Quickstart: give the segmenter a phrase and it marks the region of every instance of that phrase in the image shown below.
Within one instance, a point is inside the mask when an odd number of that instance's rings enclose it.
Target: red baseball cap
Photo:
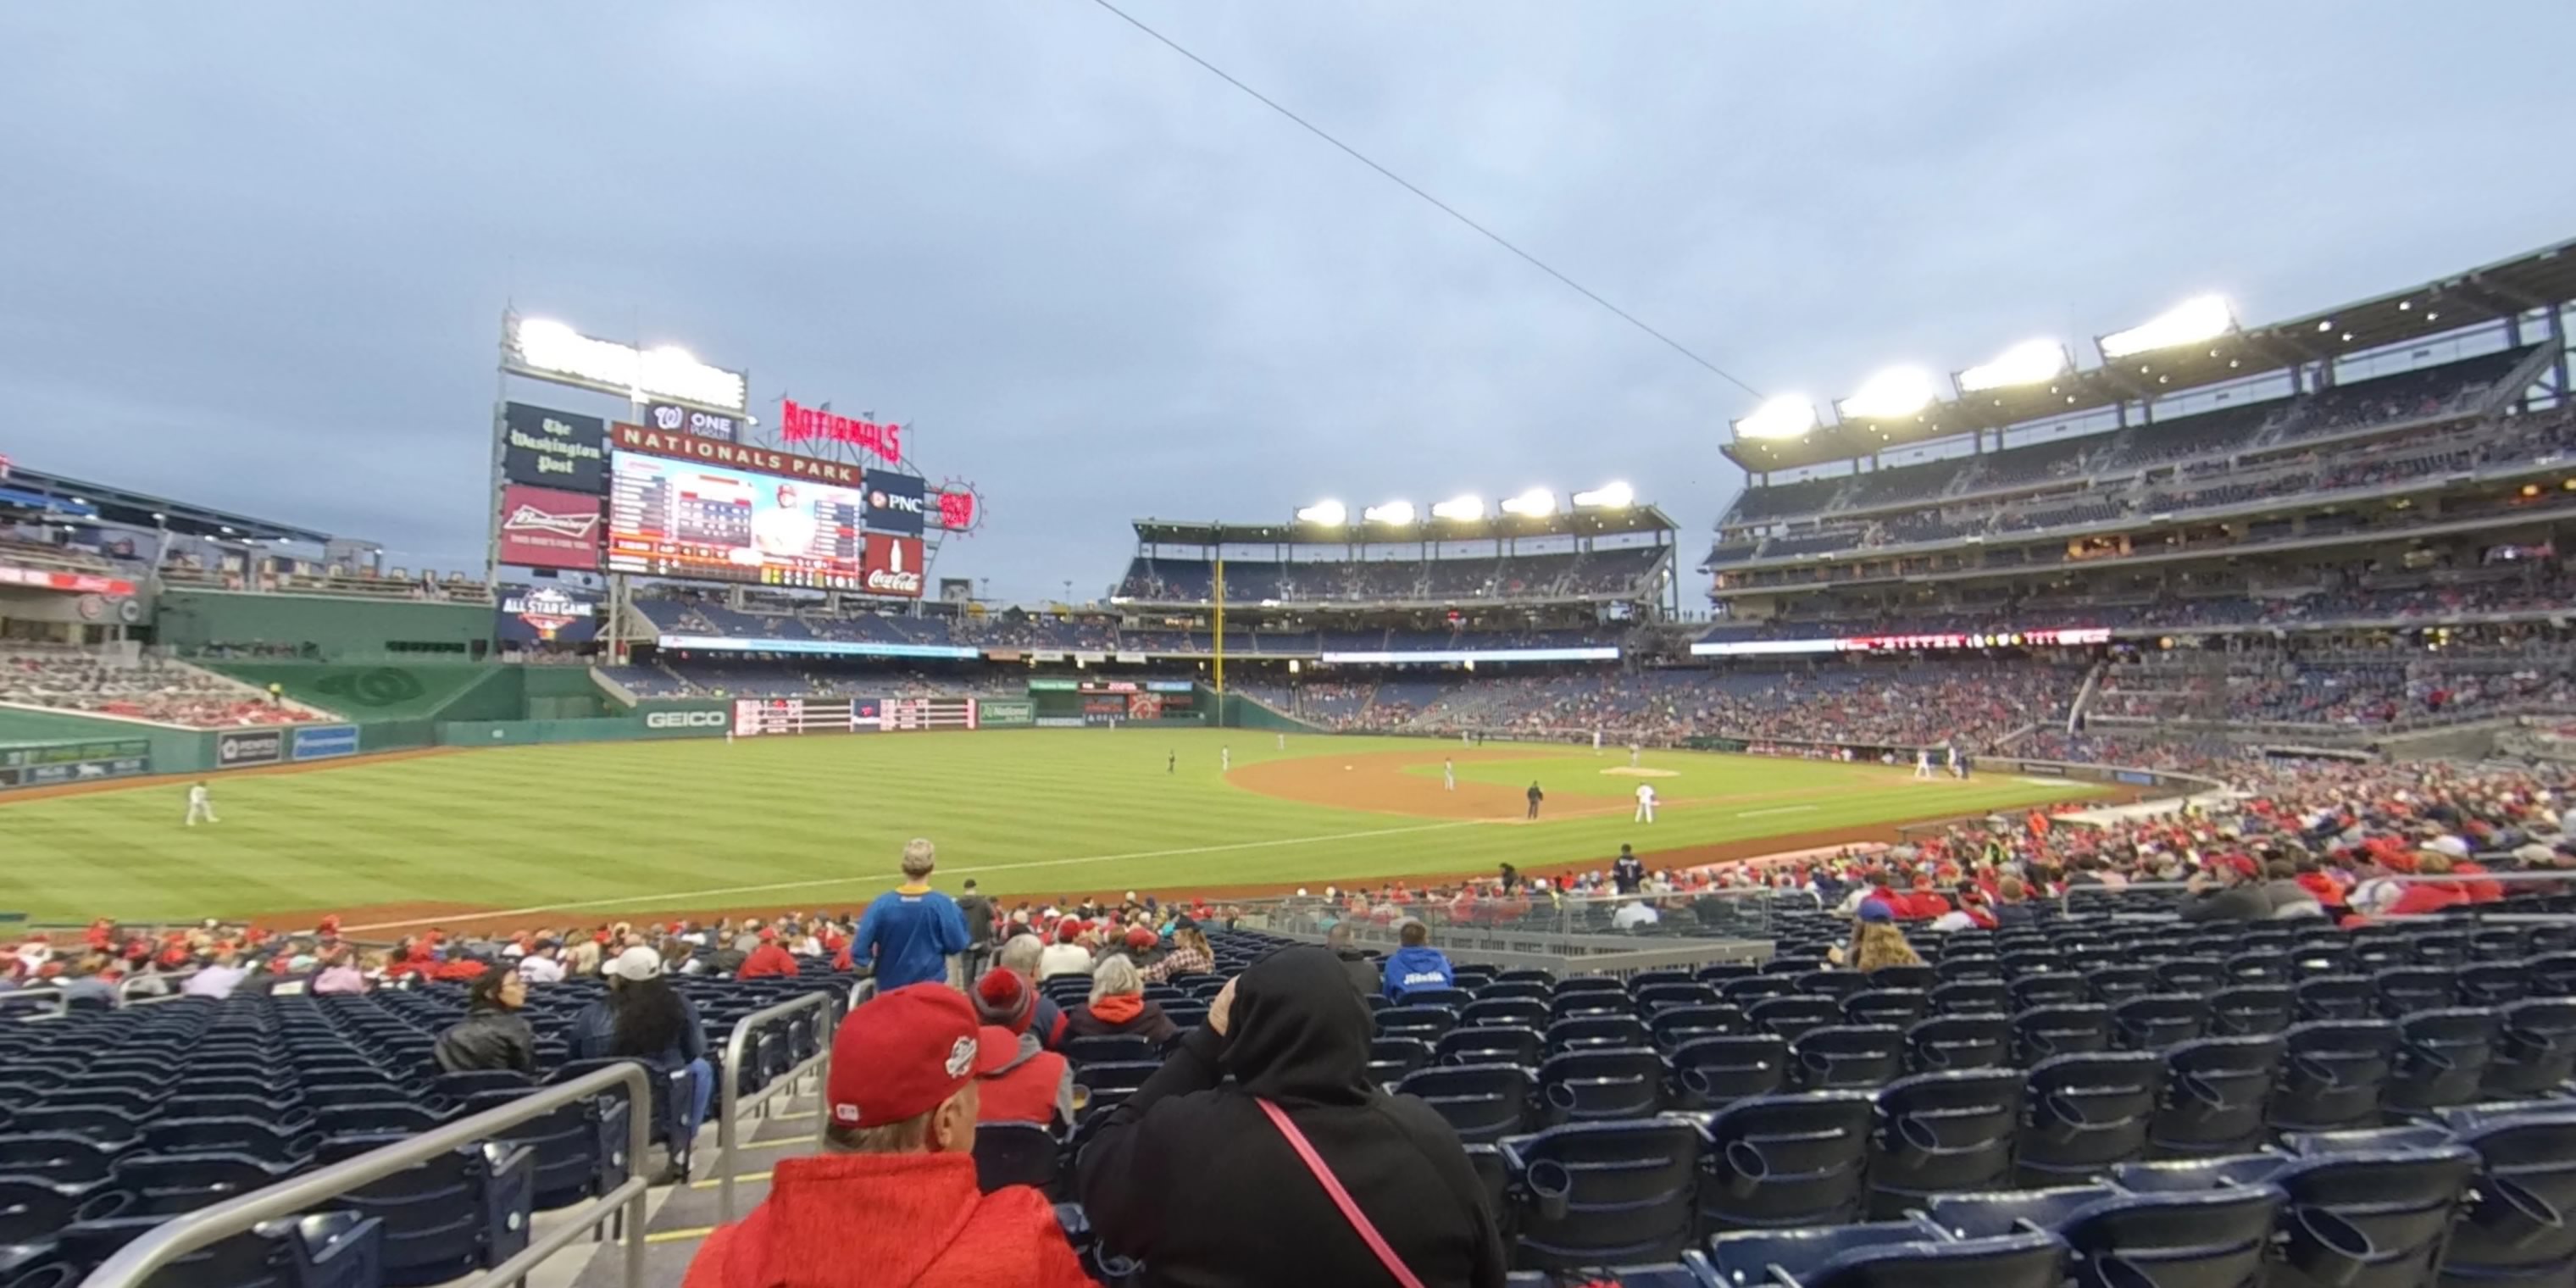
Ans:
[[[854,1128],[876,1127],[908,1120],[934,1110],[978,1074],[997,1070],[1016,1056],[1016,1046],[981,1041],[977,1013],[962,994],[943,985],[925,982],[877,995],[848,1014],[836,1036],[826,1097],[832,1124]]]
[[[1159,942],[1159,936],[1152,930],[1141,926],[1129,929],[1124,940],[1132,948],[1149,948]]]

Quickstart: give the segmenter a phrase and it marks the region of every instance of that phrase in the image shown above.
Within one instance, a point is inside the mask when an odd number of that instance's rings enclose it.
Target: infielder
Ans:
[[[185,826],[194,826],[201,820],[212,825],[219,821],[211,805],[209,788],[205,780],[199,780],[189,788]]]
[[[1456,782],[1454,770],[1454,761],[1444,758],[1443,768],[1444,790],[1454,792]]]
[[[1918,748],[1913,777],[1918,780],[1929,779],[1934,777],[1929,748]]]
[[[1220,752],[1221,772],[1230,772],[1230,746],[1221,748]]]
[[[1630,768],[1634,769],[1640,766],[1642,748],[1640,743],[1632,742],[1629,748],[1630,754]]]
[[[1640,783],[1635,790],[1636,808],[1632,821],[1650,824],[1654,821],[1657,796],[1652,784]]]

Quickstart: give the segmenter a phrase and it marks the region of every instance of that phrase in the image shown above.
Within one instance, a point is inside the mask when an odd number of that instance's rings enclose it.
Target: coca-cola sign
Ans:
[[[601,558],[602,518],[599,497],[512,484],[503,487],[498,526],[499,562],[518,566],[583,570],[596,570]]]
[[[912,598],[921,597],[924,588],[923,561],[924,543],[918,538],[871,532],[866,534],[862,564],[864,588],[871,593]]]
[[[791,399],[783,400],[781,439],[786,442],[827,441],[842,443],[868,450],[889,463],[898,463],[902,460],[901,425],[843,416],[822,408],[804,406]]]

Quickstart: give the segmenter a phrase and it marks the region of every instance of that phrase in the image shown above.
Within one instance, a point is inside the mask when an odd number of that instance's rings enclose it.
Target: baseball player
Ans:
[[[1956,744],[1951,744],[1946,749],[1948,772],[1955,778],[1963,778],[1964,774],[1961,764],[1960,753]]]
[[[1444,758],[1443,768],[1444,790],[1454,792],[1456,784],[1453,761]]]
[[[1597,728],[1592,732],[1592,753],[1597,756],[1601,754],[1603,743],[1602,731]]]
[[[201,778],[189,788],[187,799],[188,803],[184,825],[192,827],[202,820],[210,825],[219,821],[211,805],[208,783]]]
[[[1913,777],[1918,780],[1934,778],[1934,774],[1928,748],[1918,748]]]
[[[1284,739],[1284,732],[1280,732],[1275,735],[1276,741],[1276,750],[1283,752],[1285,748]]]
[[[1630,757],[1630,768],[1634,769],[1640,766],[1642,749],[1641,744],[1633,741],[1629,747]]]
[[[1221,746],[1220,752],[1221,772],[1230,772],[1230,746]]]
[[[1177,758],[1176,751],[1171,751],[1167,753],[1167,774],[1172,774],[1176,773],[1176,766]]]
[[[1633,821],[1648,824],[1654,823],[1657,795],[1652,785],[1647,783],[1639,783],[1635,791],[1636,805]]]

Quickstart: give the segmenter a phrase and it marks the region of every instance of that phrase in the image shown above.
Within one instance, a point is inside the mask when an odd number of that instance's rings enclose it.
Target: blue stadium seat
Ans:
[[[1934,1010],[1943,1014],[2006,1014],[2011,1010],[2008,991],[1999,981],[1977,980],[1963,980],[1937,984],[1929,990],[1928,997]]]
[[[1875,1089],[1903,1073],[1906,1051],[1903,1031],[1893,1026],[1835,1025],[1811,1029],[1795,1037],[1790,1044],[1791,1063],[1797,1085],[1806,1090]]]
[[[2406,965],[2379,970],[2371,978],[2376,1005],[2380,1013],[2390,1018],[2400,1018],[2410,1013],[2452,1007],[2456,1004],[2458,971],[2448,966]]]
[[[2500,1027],[2499,1013],[2483,1008],[2446,1008],[2410,1013],[2398,1021],[2399,1041],[2394,1069],[2382,1097],[2383,1107],[2394,1112],[2415,1112],[2470,1103],[2477,1099]]]
[[[2059,1288],[2066,1276],[2067,1246],[2051,1234],[2024,1234],[1972,1240],[1940,1241],[1929,1232],[1917,1241],[1855,1247],[1797,1272],[1786,1272],[1786,1282],[1796,1288]]]
[[[2478,1156],[2465,1146],[2455,1144],[2395,1149],[2327,1150],[2283,1162],[2268,1178],[2288,1195],[2286,1262],[2310,1282],[2361,1288],[2393,1288],[2430,1283],[2479,1166]],[[2301,1145],[2323,1143],[2302,1137]]]
[[[2109,1006],[2150,994],[2157,989],[2152,967],[2141,964],[2127,965],[2107,965],[2086,970],[2081,974],[2089,996],[2072,1000],[2090,1001]]]
[[[36,1176],[59,1183],[85,1183],[106,1178],[115,1159],[132,1148],[133,1142],[101,1142],[82,1135],[53,1132],[15,1132],[0,1136],[0,1173]]]
[[[1579,1015],[1558,1020],[1548,1026],[1544,1033],[1546,1049],[1552,1054],[1595,1047],[1642,1047],[1651,1045],[1651,1034],[1643,1022],[1630,1014]]]
[[[1673,1071],[1674,1105],[1697,1110],[1716,1109],[1748,1097],[1773,1094],[1785,1088],[1790,1069],[1789,1045],[1775,1034],[1704,1037],[1686,1041],[1671,1051],[1667,1059]]]
[[[1461,1009],[1459,1021],[1462,1026],[1507,1026],[1543,1030],[1550,1018],[1549,1003],[1542,999],[1484,996],[1471,1001]]]
[[[1522,1133],[1529,1124],[1536,1100],[1536,1079],[1530,1070],[1515,1064],[1438,1065],[1413,1072],[1396,1089],[1397,1093],[1422,1099],[1451,1124],[1464,1142],[1487,1142]]]
[[[1076,1086],[1087,1091],[1086,1115],[1114,1107],[1122,1103],[1162,1067],[1158,1062],[1108,1062],[1077,1067],[1073,1075]]]
[[[1543,1037],[1535,1030],[1519,1026],[1484,1025],[1458,1028],[1441,1037],[1434,1049],[1434,1061],[1440,1064],[1476,1064],[1505,1063],[1535,1066],[1544,1056]]]
[[[2298,1019],[2305,1021],[2341,1020],[2364,1020],[2376,1017],[2375,999],[2369,978],[2351,973],[2305,977],[2293,986],[2294,1003]]]
[[[1695,1252],[1686,1252],[1678,1262],[1615,1266],[1560,1273],[1540,1270],[1514,1271],[1503,1279],[1505,1288],[1568,1288],[1588,1284],[1609,1284],[1624,1288],[1715,1288],[1718,1282],[1702,1256]]]
[[[2456,977],[2456,994],[2460,1005],[2476,1007],[2498,1007],[2525,999],[2529,994],[2530,980],[2525,966],[2520,960],[2479,962],[2459,967]]]
[[[373,1288],[382,1283],[382,1222],[351,1212],[331,1212],[297,1219],[268,1222],[174,1261],[146,1281],[147,1288]],[[65,1228],[58,1243],[66,1266],[92,1266],[164,1222],[159,1216],[81,1221]]]
[[[1871,989],[1876,984],[1872,976],[1854,971],[1839,969],[1810,971],[1796,977],[1797,995],[1827,998],[1839,1003],[1858,993]]]
[[[1961,1192],[2009,1184],[2024,1091],[2023,1074],[2009,1069],[1944,1072],[1914,1075],[1889,1084],[1878,1092],[1869,1173],[1871,1216],[1886,1219],[1918,1207],[1929,1194]]]
[[[2456,1139],[2480,1155],[2480,1171],[2469,1212],[2453,1226],[2443,1263],[2446,1276],[2481,1283],[2576,1283],[2576,1102],[2556,1101],[2530,1105],[2448,1111],[2442,1117]]]
[[[189,1211],[270,1185],[294,1171],[294,1166],[235,1154],[199,1153],[176,1155],[133,1153],[117,1158],[112,1171],[114,1190],[104,1191],[81,1211],[85,1220],[170,1215]]]
[[[1881,967],[1865,975],[1872,988],[1904,988],[1931,992],[1941,982],[1937,970],[1930,965],[1897,965]]]
[[[2199,1039],[2180,1043],[2165,1051],[2166,1076],[2163,1100],[2149,1127],[2150,1151],[2163,1157],[2240,1153],[2258,1146],[2264,1137],[2268,1101],[2285,1049],[2284,1038],[2269,1035]]]
[[[2222,961],[2209,958],[2187,957],[2181,959],[2158,962],[2153,969],[2156,990],[2161,993],[2205,996],[2234,982]]]
[[[2286,1048],[2280,1081],[2273,1091],[2268,1110],[2268,1125],[2277,1132],[2316,1131],[2377,1125],[2381,1110],[2381,1094],[2394,1066],[2399,1036],[2396,1024],[2379,1019],[2336,1019],[2296,1023],[2283,1033]]]
[[[385,1282],[400,1286],[440,1283],[473,1269],[493,1267],[526,1247],[533,1211],[534,1154],[524,1146],[497,1143],[462,1148],[386,1177],[340,1197],[338,1205],[383,1220]],[[402,1139],[391,1137],[342,1137],[330,1141],[319,1161],[337,1162]]]
[[[1455,987],[1443,988],[1433,987],[1408,989],[1402,994],[1402,1002],[1406,1005],[1436,1006],[1457,1010],[1470,1004],[1475,996],[1467,989]]]
[[[545,1115],[503,1130],[496,1139],[524,1145],[533,1151],[534,1205],[540,1211],[557,1209],[612,1189],[630,1174],[628,1117],[630,1108],[621,1097],[601,1097],[561,1107]],[[480,1092],[465,1101],[461,1112],[470,1115],[505,1105],[526,1092],[503,1089]]]
[[[1814,996],[1782,996],[1757,1001],[1747,1008],[1747,1018],[1755,1029],[1774,1033],[1792,1040],[1811,1029],[1838,1024],[1842,1018],[1838,1004],[1829,998]]]
[[[0,1246],[48,1242],[59,1229],[71,1222],[82,1203],[98,1190],[96,1184],[68,1184],[26,1174],[0,1174]]]
[[[2083,1004],[2094,1000],[2084,979],[2076,974],[2030,974],[2011,979],[2007,987],[2010,1007],[2016,1011],[2048,1006],[2065,1006]]]
[[[2012,1014],[2015,1062],[2027,1068],[2054,1056],[2107,1051],[2112,1045],[2111,1009],[2097,1004],[2036,1007]]]
[[[1431,1063],[1434,1057],[1432,1044],[1420,1038],[1405,1036],[1379,1036],[1372,1041],[1367,1069],[1370,1079],[1381,1086],[1392,1087],[1410,1073]]]
[[[1722,1003],[1706,1005],[1677,1006],[1660,1010],[1648,1021],[1652,1043],[1659,1048],[1669,1051],[1687,1042],[1703,1037],[1737,1035],[1750,1032],[1749,1022],[1738,1007]]]
[[[1678,1007],[1713,1006],[1721,1001],[1713,985],[1685,980],[1680,982],[1667,982],[1634,987],[1632,992],[1640,1014],[1650,1019],[1665,1010]]]
[[[1516,1265],[1533,1269],[1557,1269],[1674,1259],[1692,1242],[1695,1197],[1706,1139],[1696,1125],[1673,1117],[1637,1121],[1571,1124],[1501,1142],[1502,1156],[1510,1179],[1511,1215],[1517,1243]]]
[[[1923,990],[1881,988],[1856,992],[1842,1001],[1843,1020],[1854,1025],[1887,1025],[1903,1028],[1923,1018],[1930,1011],[1928,996]]]
[[[1733,1231],[1716,1234],[1709,1241],[1708,1260],[1718,1282],[1731,1288],[1753,1285],[1791,1285],[1832,1259],[1859,1250],[1915,1244],[1942,1237],[1936,1231],[1913,1219],[1828,1226]]]
[[[1065,1041],[1059,1051],[1072,1064],[1149,1061],[1159,1063],[1159,1054],[1152,1042],[1141,1035],[1118,1034],[1074,1037]]]
[[[1909,1070],[1923,1072],[2008,1066],[2011,1062],[2012,1029],[2009,1018],[2001,1014],[1940,1014],[1914,1023],[1904,1034]]]
[[[2144,1157],[2151,1122],[2163,1097],[2164,1059],[2148,1052],[2096,1052],[2053,1057],[2033,1067],[2026,1076],[2024,1102],[2026,1119],[2017,1147],[2019,1174],[2025,1185],[2048,1186],[2098,1178],[2114,1167]]]
[[[1718,984],[1721,1000],[1748,1009],[1766,1000],[1794,996],[1800,991],[1797,981],[1782,975],[1761,974],[1723,980]]]
[[[2281,1190],[2268,1184],[2189,1193],[2123,1194],[2096,1201],[2061,1217],[2050,1228],[2070,1247],[2072,1276],[2078,1288],[2127,1288],[2131,1285],[2154,1285],[2158,1288],[2238,1288],[2263,1281],[2267,1251],[2287,1198]]]
[[[986,1122],[977,1125],[973,1147],[980,1189],[988,1193],[1010,1185],[1028,1185],[1052,1196],[1055,1191],[1062,1146],[1050,1129],[1043,1124],[1012,1122]]]
[[[2238,984],[2211,995],[2209,1034],[2213,1036],[2249,1036],[2279,1033],[2289,1027],[2296,1017],[2293,988],[2289,984]]]
[[[2491,1062],[2482,1075],[2481,1096],[2492,1098],[2541,1096],[2576,1077],[2576,998],[2535,998],[2506,1003],[2500,1009],[2499,1032],[2493,1045]]]
[[[1769,1229],[1857,1220],[1862,1203],[1874,1104],[1870,1096],[1849,1091],[1746,1098],[1716,1112],[1706,1123],[1710,1141],[1709,1176],[1701,1186],[1698,1206],[1707,1230]]]
[[[1458,1026],[1457,1012],[1445,1007],[1398,1005],[1376,1013],[1376,1033],[1380,1036],[1408,1036],[1433,1041]]]
[[[1541,1065],[1537,1074],[1541,1099],[1547,1119],[1552,1123],[1636,1117],[1656,1113],[1661,1107],[1669,1069],[1662,1057],[1649,1047],[1591,1047],[1550,1056]]]
[[[239,1153],[273,1164],[294,1165],[309,1159],[322,1140],[320,1132],[308,1129],[295,1134],[261,1120],[242,1117],[196,1118],[164,1118],[154,1120],[146,1127],[142,1147],[149,1152],[168,1154],[211,1153]]]
[[[2158,1051],[2202,1036],[2208,1027],[2210,1007],[2207,995],[2157,994],[2135,998],[2110,1009],[2116,1045],[2129,1050]]]

